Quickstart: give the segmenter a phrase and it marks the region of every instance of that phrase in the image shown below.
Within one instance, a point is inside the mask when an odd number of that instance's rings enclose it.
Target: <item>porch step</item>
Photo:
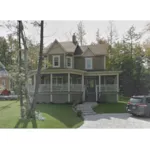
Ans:
[[[79,105],[77,105],[77,110],[81,110],[82,112],[83,117],[84,116],[89,115],[96,115],[96,111],[95,113],[92,108],[93,107],[97,105],[97,103],[89,102],[84,103]]]

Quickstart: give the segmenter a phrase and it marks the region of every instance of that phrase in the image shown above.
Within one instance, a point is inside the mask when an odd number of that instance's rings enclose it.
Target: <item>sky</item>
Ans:
[[[77,31],[77,25],[79,22],[79,20],[75,21],[65,20],[59,21],[47,21],[49,20],[45,21],[44,36],[44,45],[46,46],[52,42],[56,39],[59,41],[67,41],[72,39],[71,35]],[[85,29],[86,32],[85,39],[88,45],[89,44],[96,41],[95,40],[96,38],[96,32],[98,28],[100,33],[100,34],[102,37],[106,37],[108,32],[108,27],[109,21],[95,20],[97,21],[87,21],[83,20],[83,22]],[[121,38],[129,28],[133,25],[136,27],[136,31],[138,32],[142,31],[145,27],[150,21],[128,21],[122,20],[124,21],[119,20],[121,21],[114,21],[114,24],[116,28],[118,36]],[[34,27],[33,26],[33,25],[29,23],[25,26],[27,26],[26,35],[30,36],[33,40],[39,42],[40,34],[39,29]],[[4,29],[5,28],[0,28],[0,36],[5,36],[8,34],[8,30]],[[146,37],[148,36],[150,35],[146,35]]]

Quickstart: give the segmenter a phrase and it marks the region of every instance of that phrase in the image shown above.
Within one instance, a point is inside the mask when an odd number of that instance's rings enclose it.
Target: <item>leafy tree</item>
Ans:
[[[108,43],[106,39],[105,38],[100,36],[99,29],[97,29],[96,36],[97,45],[98,44],[107,44]]]
[[[130,52],[131,56],[131,59],[134,53],[134,48],[136,43],[138,43],[142,35],[141,33],[136,33],[135,29],[136,30],[137,29],[133,26],[131,26],[127,32],[124,38],[126,45],[127,43],[128,49],[126,49]]]
[[[3,63],[5,67],[7,67],[9,62],[9,58],[10,60],[11,58],[9,54],[8,44],[6,39],[4,37],[0,37],[0,60],[2,63],[2,65]]]
[[[80,21],[77,25],[77,34],[76,32],[77,36],[77,39],[80,45],[82,46],[82,45],[86,44],[85,38],[84,37],[86,34],[84,25],[82,21]]]
[[[109,24],[107,28],[108,32],[107,37],[107,43],[109,44],[108,53],[108,57],[110,58],[112,50],[113,45],[117,42],[118,36],[117,38],[117,33],[116,28],[113,21],[109,21]]]

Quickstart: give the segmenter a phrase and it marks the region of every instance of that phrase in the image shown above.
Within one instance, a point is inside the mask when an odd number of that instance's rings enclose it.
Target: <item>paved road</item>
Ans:
[[[129,128],[127,129],[134,128],[150,128],[150,118],[136,117],[131,116],[133,115],[128,114],[124,113],[126,114],[104,114],[90,115],[84,116],[84,124],[79,128]]]

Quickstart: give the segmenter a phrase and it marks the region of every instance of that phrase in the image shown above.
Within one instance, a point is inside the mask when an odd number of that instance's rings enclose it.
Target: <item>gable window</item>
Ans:
[[[93,68],[92,59],[93,58],[85,58],[85,69],[92,69]]]
[[[72,57],[66,57],[66,64],[67,68],[72,68]]]
[[[60,67],[60,56],[58,55],[54,55],[53,58],[53,67]]]

